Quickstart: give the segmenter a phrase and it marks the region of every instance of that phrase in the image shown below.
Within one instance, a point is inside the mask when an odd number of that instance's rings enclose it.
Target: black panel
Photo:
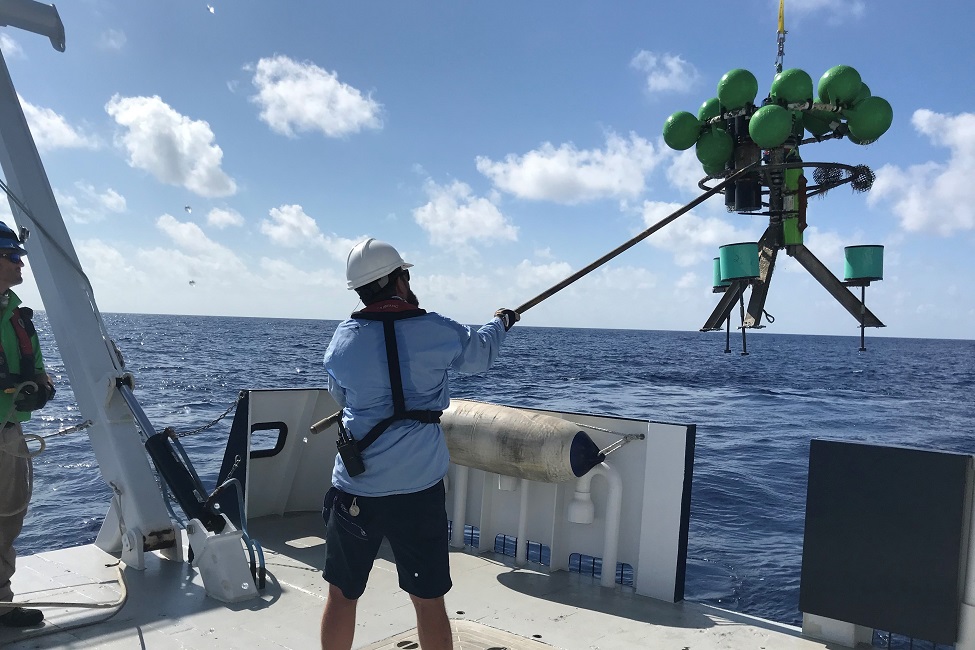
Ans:
[[[238,401],[217,483],[218,487],[229,479],[234,478],[238,479],[242,490],[246,489],[248,429],[247,425],[249,416],[249,392],[245,392]],[[242,526],[243,514],[240,510],[238,496],[236,490],[230,489],[219,494],[216,501],[220,506],[221,512],[227,516],[239,530]]]
[[[696,425],[688,425],[685,444],[684,473],[679,533],[677,566],[674,597],[674,603],[684,600],[688,538],[693,472],[696,438]]]
[[[195,476],[184,463],[183,458],[176,450],[181,444],[177,438],[171,438],[167,432],[154,434],[146,440],[145,446],[159,473],[169,487],[184,513],[188,518],[200,520],[207,530],[218,531],[223,527],[224,522],[206,508],[204,504],[207,494],[206,490],[197,480]]]
[[[967,455],[823,440],[811,441],[800,596],[800,611],[941,644],[952,644],[956,641],[959,614],[960,566],[966,521],[966,488],[972,457]]]

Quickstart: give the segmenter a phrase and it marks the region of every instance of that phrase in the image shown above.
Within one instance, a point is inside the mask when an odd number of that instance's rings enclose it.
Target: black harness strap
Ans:
[[[393,403],[393,415],[381,421],[356,443],[360,453],[367,448],[395,422],[402,420],[413,420],[428,424],[440,422],[442,411],[426,410],[407,410],[404,397],[401,369],[395,332],[395,321],[425,315],[425,310],[417,309],[390,313],[370,312],[355,312],[352,318],[383,322],[385,342]]]

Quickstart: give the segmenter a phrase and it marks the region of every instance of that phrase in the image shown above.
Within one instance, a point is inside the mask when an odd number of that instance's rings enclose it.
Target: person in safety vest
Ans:
[[[493,365],[508,331],[521,317],[511,309],[498,309],[492,320],[476,330],[437,314],[419,309],[419,301],[410,286],[410,266],[390,244],[370,238],[353,247],[347,259],[348,287],[356,290],[366,307],[338,325],[324,356],[329,391],[343,409],[331,488],[325,498],[326,558],[323,577],[330,584],[321,627],[322,646],[328,650],[346,650],[352,647],[357,599],[363,594],[369,573],[384,537],[388,540],[395,557],[400,587],[409,594],[415,609],[420,646],[425,650],[452,648],[451,632],[443,597],[452,586],[449,571],[444,479],[450,457],[438,418],[449,405],[448,370],[470,373],[483,372]]]
[[[13,545],[22,528],[31,495],[33,474],[31,456],[24,438],[21,423],[31,418],[31,411],[41,408],[55,393],[53,384],[46,372],[37,336],[31,319],[33,312],[24,306],[10,287],[23,282],[22,272],[26,229],[20,237],[4,223],[0,221],[0,349],[0,467],[0,627],[27,627],[39,625],[45,619],[41,610],[3,605],[13,601],[11,578],[14,573],[16,552]]]

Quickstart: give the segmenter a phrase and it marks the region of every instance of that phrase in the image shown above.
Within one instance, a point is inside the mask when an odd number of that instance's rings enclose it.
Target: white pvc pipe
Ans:
[[[616,574],[623,489],[621,476],[616,469],[604,462],[591,470],[577,481],[576,491],[585,493],[591,491],[591,483],[594,476],[601,475],[607,479],[609,488],[605,521],[603,549],[602,570],[600,581],[601,587],[614,587]]]
[[[520,479],[521,498],[516,548],[516,564],[520,566],[526,565],[527,561],[527,524],[529,500],[529,480],[524,478]]]
[[[469,467],[460,465],[454,465],[455,472],[453,482],[453,513],[450,545],[455,548],[465,548],[465,540],[464,540]]]
[[[519,479],[515,477],[501,474],[498,474],[498,490],[510,492],[517,490]]]

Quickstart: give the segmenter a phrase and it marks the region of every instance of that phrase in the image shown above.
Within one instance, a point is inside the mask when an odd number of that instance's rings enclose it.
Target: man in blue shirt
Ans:
[[[494,363],[507,332],[521,317],[513,310],[499,309],[492,320],[476,330],[421,308],[410,286],[409,264],[387,243],[371,238],[354,246],[347,261],[348,288],[356,290],[366,307],[338,325],[324,357],[329,391],[343,409],[339,448],[325,505],[327,517],[325,578],[330,584],[321,627],[322,648],[326,650],[346,650],[352,647],[356,608],[383,538],[388,539],[395,558],[400,587],[409,594],[416,610],[419,643],[424,650],[452,648],[450,627],[443,598],[450,587],[444,481],[450,457],[438,418],[449,405],[448,369],[471,373],[487,370]]]

